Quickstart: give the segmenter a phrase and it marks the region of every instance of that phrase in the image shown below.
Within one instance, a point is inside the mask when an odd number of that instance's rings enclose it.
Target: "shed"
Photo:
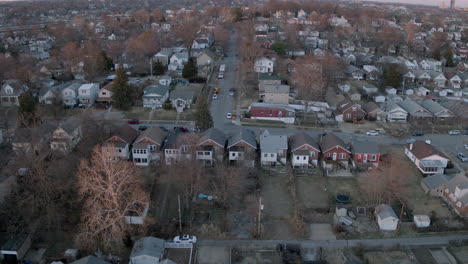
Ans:
[[[396,230],[399,222],[399,220],[396,214],[393,209],[389,205],[385,204],[379,204],[375,209],[375,216],[380,230],[387,231],[392,231]]]
[[[129,264],[150,264],[159,263],[163,256],[164,250],[164,240],[154,237],[145,237],[136,241],[134,245],[130,256],[130,260]]]
[[[22,260],[26,253],[31,247],[31,235],[27,234],[18,234],[20,235],[15,235],[10,238],[2,245],[0,249],[0,253],[3,255],[3,259],[4,263],[11,264],[15,264]]]
[[[425,215],[414,215],[413,218],[414,224],[415,222],[416,227],[420,228],[424,228],[429,226],[430,224],[430,220],[429,216]]]
[[[341,217],[347,216],[347,210],[345,206],[341,205],[337,205],[336,208],[336,213],[335,211],[336,216]]]

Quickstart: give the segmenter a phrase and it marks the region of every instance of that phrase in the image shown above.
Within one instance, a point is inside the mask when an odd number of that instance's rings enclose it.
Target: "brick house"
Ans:
[[[355,141],[352,146],[353,164],[356,167],[368,167],[368,165],[372,165],[379,168],[380,156],[380,151],[376,142],[366,141],[365,142]]]
[[[359,104],[355,103],[348,98],[346,98],[337,105],[337,110],[342,116],[342,121],[348,122],[357,123],[363,122],[365,115],[366,117],[366,112],[363,110]],[[339,121],[341,120],[336,120]]]
[[[464,217],[468,216],[468,178],[464,175],[460,174],[449,181],[446,185],[442,187],[443,191],[443,195],[442,197],[444,201],[448,203],[453,210],[459,215]]]
[[[294,123],[295,119],[295,109],[284,105],[277,105],[261,103],[252,103],[249,109],[251,119],[266,120],[278,121],[286,123]]]
[[[312,164],[317,167],[318,164],[318,160],[320,152],[320,149],[315,140],[309,135],[303,132],[299,132],[291,137],[289,143],[291,155],[291,161],[292,167],[308,167]]]
[[[323,167],[327,169],[342,168],[347,168],[350,157],[351,152],[348,147],[343,140],[339,138],[335,135],[330,133],[322,136],[319,144],[322,154],[322,163]]]

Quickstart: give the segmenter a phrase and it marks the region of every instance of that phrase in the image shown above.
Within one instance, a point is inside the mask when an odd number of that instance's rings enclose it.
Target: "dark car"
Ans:
[[[148,129],[148,126],[144,125],[142,125],[138,127],[138,130],[142,131],[146,131],[144,130]]]
[[[424,135],[423,131],[415,131],[410,134],[413,136],[423,136]]]
[[[139,124],[140,123],[138,119],[132,119],[128,121],[128,124]]]
[[[163,126],[159,126],[160,129],[167,132],[169,130],[167,128]]]
[[[187,128],[183,127],[174,127],[174,131],[186,132],[190,132],[189,131]]]

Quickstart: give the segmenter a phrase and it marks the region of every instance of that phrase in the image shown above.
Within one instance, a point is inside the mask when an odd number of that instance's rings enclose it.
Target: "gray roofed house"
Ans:
[[[329,133],[323,136],[322,136],[321,140],[319,144],[322,152],[325,152],[337,146],[339,146],[348,152],[350,152],[348,149],[348,147],[342,139],[338,137],[335,134]]]
[[[444,118],[448,117],[452,117],[454,116],[452,112],[438,103],[433,100],[429,99],[425,99],[421,104],[422,108],[423,107],[432,113],[435,117]]]
[[[70,82],[66,82],[68,83],[64,83],[57,85],[51,87],[49,86],[42,87],[39,91],[39,102],[43,104],[52,104],[57,101],[60,98],[62,90],[72,85],[74,83]]]
[[[19,96],[25,92],[27,91],[27,87],[23,86],[18,80],[6,80],[2,86],[0,90],[0,105],[5,107],[18,106],[19,106]]]
[[[439,197],[443,195],[443,189],[442,187],[446,185],[446,184],[453,178],[449,176],[444,174],[436,174],[425,177],[421,181],[421,186],[426,194],[428,193],[432,196],[434,196]]]
[[[352,152],[353,154],[357,153],[370,154],[376,154],[380,153],[380,151],[377,143],[369,141],[363,141],[355,140],[357,141],[353,141]]]
[[[143,133],[136,138],[132,146],[133,160],[134,163],[139,166],[149,166],[152,160],[160,160],[162,147],[166,138],[167,133],[158,127],[152,126],[144,131]]]
[[[243,161],[247,166],[254,167],[256,158],[255,153],[257,149],[257,141],[254,132],[248,129],[240,127],[233,131],[230,137],[228,137],[228,141],[227,148],[229,152],[228,157],[229,155],[229,161],[233,162],[238,161]]]
[[[64,153],[68,153],[81,141],[82,135],[81,124],[81,120],[75,117],[71,117],[64,122],[59,125],[53,132],[52,138],[50,142],[50,146],[53,151],[58,151]]]
[[[194,98],[194,93],[192,90],[180,89],[176,89],[170,93],[170,95],[169,99],[172,104],[172,105],[178,112],[182,112],[185,108],[190,108],[193,102]]]
[[[224,150],[226,143],[226,135],[220,130],[216,128],[212,127],[200,134],[198,142],[197,159],[205,161],[211,165],[212,165],[214,160],[222,161],[224,157]]]
[[[154,109],[159,108],[163,107],[162,106],[167,100],[169,96],[169,90],[167,86],[162,85],[158,83],[154,84],[152,84],[148,86],[144,89],[144,93],[142,98],[143,100],[143,106],[146,107]]]
[[[108,152],[112,153],[110,158],[116,162],[118,156],[119,157],[129,159],[130,157],[130,151],[131,145],[138,136],[138,131],[130,126],[126,124],[117,129],[114,133],[114,135],[105,141],[103,148],[105,148]]]
[[[199,145],[203,145],[209,142],[212,142],[218,145],[219,147],[224,148],[224,147],[226,143],[226,135],[220,130],[216,128],[212,127],[204,131],[200,136],[199,141]]]
[[[366,113],[366,117],[368,120],[375,121],[385,121],[386,117],[387,114],[381,109],[380,109],[378,105],[373,102],[368,102],[362,106],[362,108]]]
[[[433,117],[432,113],[431,113],[426,109],[420,105],[409,98],[406,98],[405,100],[397,104],[406,111],[407,111],[410,118],[429,118]]]
[[[286,166],[286,158],[288,146],[288,142],[287,135],[283,134],[273,134],[266,130],[261,134],[260,139],[261,161],[261,165],[275,165],[279,163]]]
[[[316,167],[318,163],[318,158],[320,151],[320,149],[315,139],[310,135],[303,132],[299,132],[290,137],[289,143],[291,154],[291,162],[293,167],[308,167],[309,163],[313,163]]]
[[[313,137],[308,134],[304,132],[300,132],[290,137],[290,141],[289,144],[291,151],[294,151],[304,145],[308,145],[317,150],[317,151],[321,151],[316,141]]]
[[[70,263],[73,264],[109,264],[111,263],[106,261],[101,258],[94,256],[90,255],[90,256],[85,257],[72,262]]]
[[[48,145],[48,141],[52,136],[52,132],[57,126],[56,122],[46,121],[38,127],[34,128],[16,128],[12,143],[13,152],[17,153],[21,153],[38,152]]]
[[[453,178],[444,186],[443,195],[443,199],[451,205],[454,211],[458,214],[462,216],[468,216],[468,179],[463,173],[457,175]]]
[[[145,237],[136,241],[133,247],[132,251],[130,255],[130,264],[150,264],[159,263],[163,257],[165,240],[154,237]]]

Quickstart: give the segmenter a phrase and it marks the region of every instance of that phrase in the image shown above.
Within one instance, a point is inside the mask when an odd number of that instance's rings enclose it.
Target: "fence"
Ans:
[[[191,243],[179,243],[169,242],[165,242],[164,245],[165,248],[183,249],[191,249],[193,248],[193,244]]]

